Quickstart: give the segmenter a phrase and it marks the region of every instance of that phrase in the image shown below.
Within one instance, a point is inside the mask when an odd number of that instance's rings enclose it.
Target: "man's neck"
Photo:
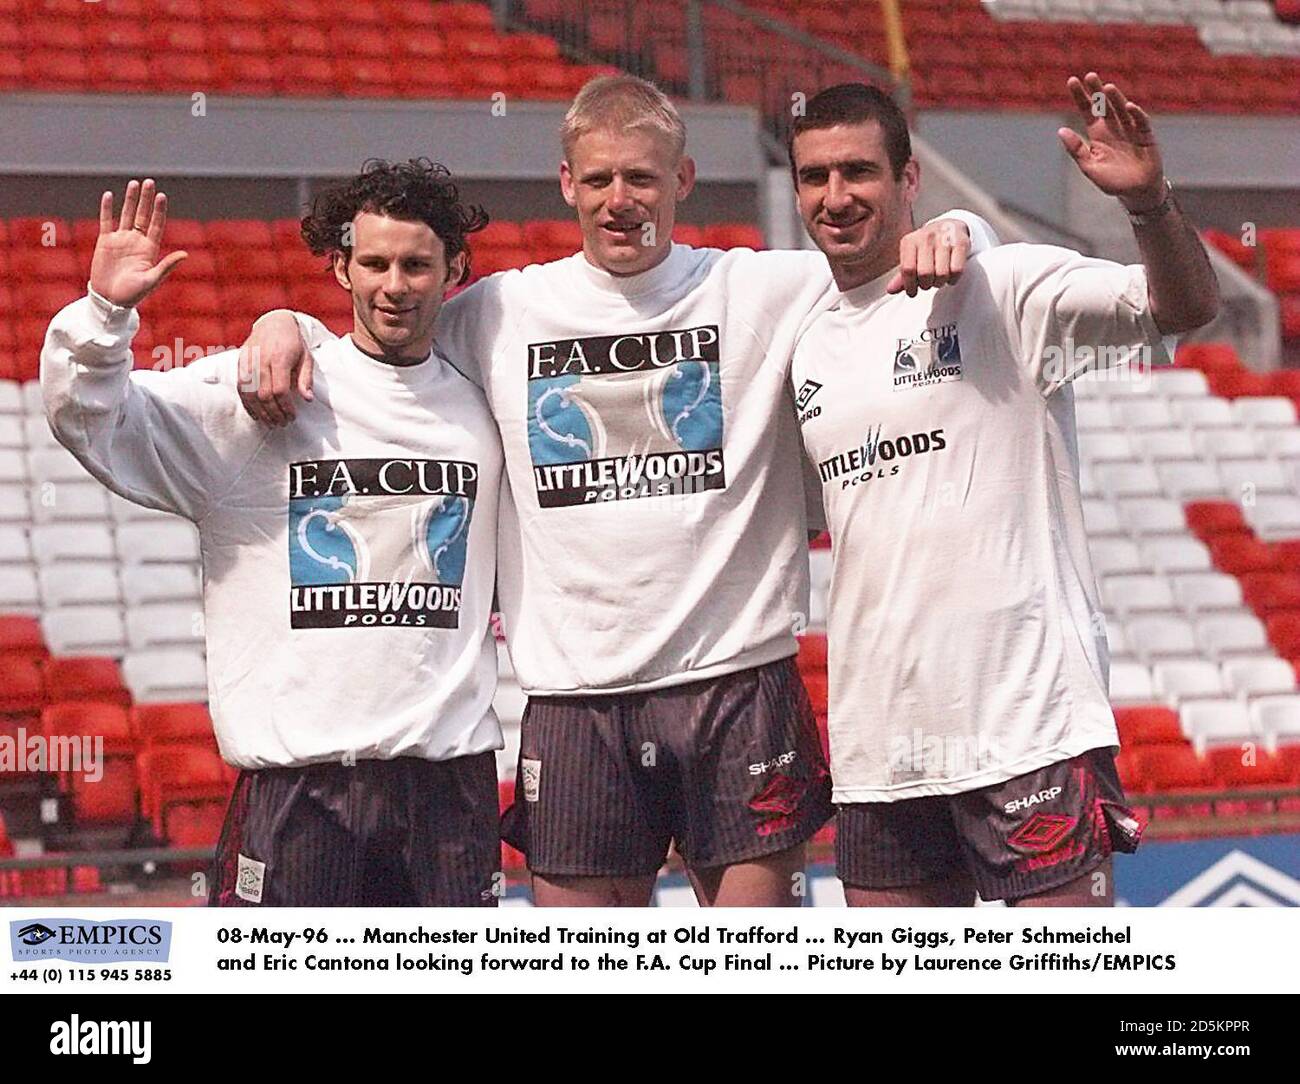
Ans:
[[[615,277],[624,278],[645,273],[660,265],[669,255],[671,251],[671,242],[655,250],[655,256],[653,262],[646,266],[640,267],[632,271],[623,271],[615,270],[605,266],[596,260],[584,244],[583,253],[584,257],[590,265]]]
[[[354,332],[350,337],[353,345],[357,350],[376,361],[396,367],[408,367],[420,364],[427,359],[430,352],[431,346],[418,354],[383,351],[381,347],[378,353],[373,347],[362,344]]]

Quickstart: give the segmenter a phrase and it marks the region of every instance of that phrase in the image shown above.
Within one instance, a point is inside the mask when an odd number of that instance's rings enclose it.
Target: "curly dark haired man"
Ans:
[[[488,624],[494,585],[498,490],[502,461],[498,433],[481,392],[433,349],[434,326],[446,292],[467,275],[466,235],[487,223],[483,211],[463,206],[446,170],[425,160],[367,163],[359,176],[318,196],[302,234],[353,297],[354,330],[315,352],[316,390],[293,429],[265,429],[239,407],[237,351],[207,357],[183,369],[132,372],[130,341],[140,323],[134,309],[186,256],[162,253],[167,201],[151,180],[130,183],[116,221],[111,191],[103,194],[89,293],[53,318],[42,356],[42,384],[52,430],[97,478],[129,500],[186,516],[198,525],[202,546],[210,702],[221,755],[241,770],[218,849],[208,902],[217,905],[493,905],[499,860],[495,751],[503,744],[495,713],[496,655]]]

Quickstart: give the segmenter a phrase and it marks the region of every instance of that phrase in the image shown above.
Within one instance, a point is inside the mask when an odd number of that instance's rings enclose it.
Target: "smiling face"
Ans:
[[[816,245],[826,255],[838,284],[844,290],[882,274],[898,264],[900,239],[912,228],[912,207],[919,185],[919,165],[913,157],[905,164],[901,178],[894,177],[882,127],[876,120],[799,132],[793,143],[797,206],[806,229]]]
[[[595,129],[578,136],[561,168],[561,187],[566,202],[577,211],[584,241],[583,250],[589,262],[615,275],[637,274],[656,266],[669,253],[677,203],[688,195],[694,183],[695,167],[690,157],[676,154],[670,137],[652,129],[627,129],[619,131]]]
[[[465,259],[463,252],[447,264],[443,241],[424,221],[403,220],[362,210],[353,219],[353,246],[350,254],[335,253],[334,269],[337,280],[352,293],[354,316],[353,340],[360,349],[402,360],[422,360],[432,349],[434,327],[447,290],[460,279]]]

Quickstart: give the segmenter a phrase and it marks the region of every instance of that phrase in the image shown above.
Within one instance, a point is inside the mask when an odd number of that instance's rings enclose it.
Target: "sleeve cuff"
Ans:
[[[93,290],[88,283],[87,292],[88,307],[92,325],[96,331],[95,340],[101,342],[104,335],[114,339],[133,336],[139,324],[139,317],[135,308],[115,304]]]

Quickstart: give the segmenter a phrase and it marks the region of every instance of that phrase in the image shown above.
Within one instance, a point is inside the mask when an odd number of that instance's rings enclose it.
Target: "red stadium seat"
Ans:
[[[0,713],[14,715],[21,713],[27,714],[39,712],[45,703],[45,687],[42,676],[42,668],[36,658],[25,654],[7,654],[0,654]]]
[[[131,712],[132,725],[141,742],[146,746],[177,743],[203,744],[213,742],[213,725],[206,703],[151,703],[135,705]]]
[[[1176,351],[1175,360],[1178,365],[1199,369],[1207,373],[1212,371],[1237,369],[1242,365],[1233,345],[1221,343],[1192,343],[1180,345]]]
[[[129,825],[136,821],[138,813],[138,792],[134,762],[129,758],[107,758],[104,763],[102,777],[92,782],[87,780],[83,774],[72,774],[70,784],[74,813],[77,824],[104,824]]]
[[[1232,399],[1243,397],[1266,396],[1269,390],[1269,378],[1264,374],[1245,369],[1234,371],[1215,371],[1206,374],[1212,392],[1217,395]]]
[[[580,228],[577,222],[572,220],[539,220],[524,223],[523,229],[525,238],[529,246],[534,249],[564,249],[568,255],[581,249],[583,241]]]
[[[494,30],[492,13],[486,4],[461,2],[461,0],[453,0],[432,6],[435,16],[435,24],[446,30]]]
[[[762,233],[757,227],[743,224],[717,224],[704,227],[704,238],[706,246],[727,249],[741,247],[759,249],[764,247]]]
[[[296,55],[287,55],[281,58],[279,68],[279,83],[282,95],[298,97],[327,97],[337,94],[337,81],[333,58],[328,56]]]
[[[38,619],[34,617],[15,615],[0,614],[0,656],[13,658],[18,657],[25,657],[42,662],[49,654]]]
[[[218,219],[204,223],[204,230],[208,243],[214,250],[260,250],[272,247],[275,241],[268,221],[256,219]]]
[[[1234,746],[1209,749],[1206,756],[1213,780],[1224,788],[1276,787],[1286,786],[1289,781],[1289,767],[1283,760],[1261,749],[1253,748],[1246,752]]]
[[[1248,529],[1240,507],[1230,502],[1214,501],[1193,501],[1185,505],[1185,515],[1188,527],[1203,540],[1224,532],[1243,532]]]
[[[1272,613],[1264,619],[1269,639],[1280,655],[1289,658],[1300,657],[1300,610],[1291,610]]]
[[[140,786],[140,813],[152,822],[158,835],[165,835],[163,818],[171,803],[202,801],[223,801],[229,797],[229,782],[219,755],[206,745],[184,744],[169,744],[151,747],[138,755],[136,763]]]
[[[1209,789],[1214,785],[1209,773],[1208,761],[1198,756],[1190,745],[1171,745],[1162,744],[1140,746],[1129,751],[1138,776],[1155,791],[1172,791]]]
[[[162,814],[163,836],[170,846],[182,848],[213,847],[219,840],[226,816],[227,800],[218,798],[204,801],[179,803],[167,807]]]
[[[331,53],[342,61],[350,61],[362,58],[376,58],[387,59],[392,51],[388,35],[380,30],[359,29],[351,24],[342,24],[331,29],[328,33]]]
[[[1280,570],[1290,572],[1300,572],[1300,540],[1289,540],[1272,544],[1277,566]]]
[[[125,708],[112,703],[70,701],[47,706],[42,713],[42,730],[47,737],[59,735],[101,737],[104,741],[104,750],[107,755],[134,755],[136,743],[129,714]]]
[[[44,672],[48,700],[52,703],[77,700],[104,702],[129,707],[132,701],[131,695],[123,683],[117,662],[110,658],[87,656],[53,657],[47,662]]]
[[[1277,554],[1273,548],[1256,538],[1238,535],[1227,535],[1208,539],[1207,544],[1214,565],[1222,571],[1235,575],[1253,572],[1271,572],[1280,570]]]
[[[1242,592],[1245,602],[1262,617],[1277,611],[1290,610],[1300,610],[1300,575],[1289,573],[1274,573],[1258,572],[1241,575]]]
[[[1114,711],[1122,747],[1128,749],[1151,745],[1187,745],[1187,739],[1182,731],[1177,713],[1168,708],[1159,706],[1118,707]]]
[[[825,673],[827,666],[827,644],[826,635],[819,633],[806,633],[798,638],[799,650],[797,657],[798,666],[801,672]]]

